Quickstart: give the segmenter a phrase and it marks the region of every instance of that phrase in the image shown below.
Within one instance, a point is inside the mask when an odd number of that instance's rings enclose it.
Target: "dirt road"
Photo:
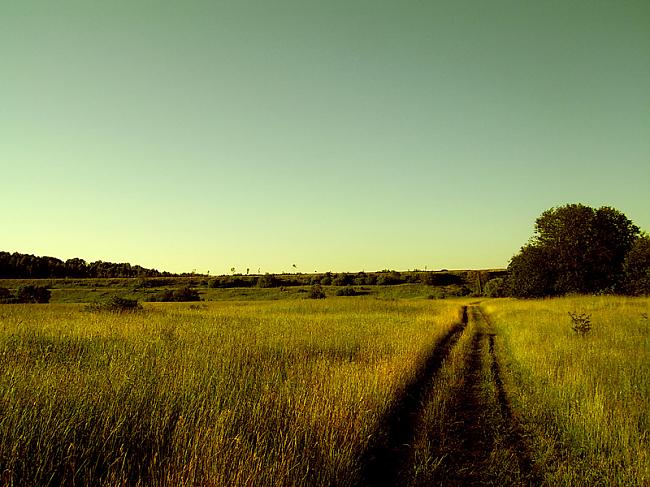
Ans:
[[[503,385],[495,329],[476,304],[464,308],[462,320],[432,349],[428,359],[419,371],[415,380],[401,391],[393,409],[386,413],[377,435],[377,440],[362,458],[363,472],[362,485],[377,487],[413,485],[539,485],[541,481],[533,468],[525,442]],[[445,401],[445,418],[442,429],[429,428],[422,421],[422,414],[438,392],[434,386],[435,380],[463,334],[468,334],[469,346],[464,346],[460,378]],[[424,434],[430,447],[427,452],[429,469],[425,472],[413,477],[412,472],[418,469],[415,449]]]

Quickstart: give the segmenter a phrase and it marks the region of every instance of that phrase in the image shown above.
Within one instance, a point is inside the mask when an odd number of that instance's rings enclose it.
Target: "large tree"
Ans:
[[[517,296],[535,296],[571,293],[590,293],[613,290],[622,284],[624,274],[623,263],[639,234],[639,229],[620,211],[607,206],[596,209],[580,204],[571,204],[546,210],[536,219],[535,234],[527,245],[513,257],[509,266],[511,293]]]
[[[641,234],[636,240],[631,249],[626,256],[623,267],[625,275],[624,285],[624,289],[628,294],[637,295],[650,294],[650,236],[647,234]]]

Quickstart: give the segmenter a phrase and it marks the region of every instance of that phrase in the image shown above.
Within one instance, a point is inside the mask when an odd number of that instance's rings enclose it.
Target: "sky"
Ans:
[[[502,268],[533,234],[534,221],[544,210],[570,203],[616,207],[644,230],[650,230],[650,8],[648,0],[388,1],[164,1],[0,1],[0,250],[96,261],[126,262],[173,272],[299,272]]]

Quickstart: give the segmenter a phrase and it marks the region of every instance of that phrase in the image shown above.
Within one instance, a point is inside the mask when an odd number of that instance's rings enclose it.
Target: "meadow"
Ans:
[[[82,304],[0,305],[0,485],[229,485],[336,486],[461,484],[465,482],[493,485],[647,485],[649,479],[648,412],[650,395],[649,298],[579,297],[548,300],[391,298],[331,296],[322,300],[299,299],[184,303],[144,303],[142,311],[122,314],[88,310]],[[572,332],[568,310],[591,314],[594,329],[584,337]],[[370,469],[381,469],[382,459],[400,458],[378,478]]]
[[[545,481],[550,485],[648,485],[650,481],[650,346],[649,299],[606,296],[578,296],[541,300],[495,300],[484,304],[484,309],[495,331],[497,344],[502,350],[506,391],[525,433],[535,464],[543,468]],[[592,330],[583,336],[573,331],[570,313],[590,316]]]
[[[330,298],[321,301],[303,300],[244,303],[146,304],[143,312],[118,314],[89,312],[79,305],[7,305],[0,308],[0,394],[2,409],[0,420],[0,465],[5,485],[105,484],[190,485],[351,485],[359,482],[361,454],[376,435],[382,413],[389,407],[399,386],[409,380],[420,357],[458,320],[459,307],[456,303],[421,300],[409,302]]]

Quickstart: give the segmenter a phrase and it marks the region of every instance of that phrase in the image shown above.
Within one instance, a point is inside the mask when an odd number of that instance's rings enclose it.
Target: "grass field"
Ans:
[[[525,431],[535,463],[543,467],[548,485],[650,485],[650,325],[648,319],[650,304],[648,298],[623,298],[604,296],[563,298],[534,301],[503,300],[486,303],[484,308],[495,329],[497,342],[503,351],[506,389]],[[583,337],[572,331],[570,313],[585,313],[591,317],[592,331]]]
[[[359,458],[379,426],[378,421],[402,383],[408,380],[420,358],[458,319],[458,304],[425,300],[410,302],[333,299],[247,303],[214,303],[198,305],[147,305],[142,313],[120,314],[88,313],[79,305],[9,305],[0,307],[2,325],[0,341],[0,395],[3,413],[0,422],[0,465],[6,483],[15,485],[36,484],[109,484],[134,483],[144,478],[149,485],[351,485],[360,474]]]
[[[480,483],[490,485],[648,485],[650,353],[647,298],[584,297],[537,301],[483,300],[378,299],[373,296],[318,300],[222,301],[187,304],[146,303],[142,312],[117,314],[86,310],[79,304],[0,305],[0,485],[303,485],[420,485]],[[591,314],[594,330],[583,337],[572,332],[568,310]]]

